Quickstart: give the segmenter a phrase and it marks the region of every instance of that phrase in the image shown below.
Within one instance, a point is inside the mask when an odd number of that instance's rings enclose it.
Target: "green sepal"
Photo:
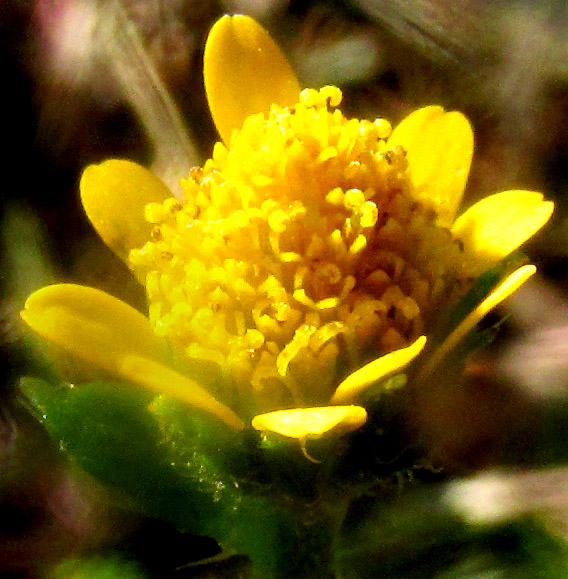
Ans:
[[[195,534],[207,534],[213,521],[223,517],[225,512],[233,510],[241,497],[228,475],[196,447],[188,461],[183,466],[170,460],[162,425],[148,409],[153,399],[152,395],[128,384],[98,381],[76,386],[66,385],[55,387],[38,379],[24,378],[21,383],[21,389],[50,435],[86,471],[131,501],[131,505],[152,516],[170,521],[180,528]]]
[[[433,339],[440,342],[464,320],[505,278],[527,262],[526,257],[520,252],[515,252],[502,260],[492,268],[486,271],[477,278],[470,289],[449,311],[448,316],[444,319],[440,320],[439,328],[435,333]]]
[[[399,373],[388,378],[377,382],[366,389],[359,395],[357,403],[368,409],[373,407],[380,403],[381,398],[386,394],[396,391],[406,386],[407,380],[407,375],[404,373]]]
[[[163,441],[165,456],[173,463],[181,476],[192,476],[191,472],[184,473],[185,465],[190,464],[195,453],[205,457],[203,464],[214,473],[216,469],[232,473],[223,483],[231,482],[234,491],[241,493],[230,510],[224,511],[223,517],[209,519],[207,532],[231,551],[247,555],[251,559],[254,576],[262,579],[296,576],[290,565],[291,558],[308,557],[318,558],[323,543],[328,557],[329,538],[324,527],[314,530],[310,540],[319,541],[317,549],[312,551],[299,540],[301,529],[298,522],[305,515],[305,506],[314,500],[314,472],[319,468],[302,455],[297,441],[279,439],[268,443],[253,429],[237,432],[226,427],[223,423],[209,421],[204,417],[192,418],[182,404],[160,396],[152,405],[152,413],[158,417],[164,437]],[[215,485],[215,477],[211,477],[209,491],[214,498],[220,491]]]
[[[434,328],[428,335],[428,342],[423,355],[425,359],[444,343],[448,337],[495,289],[502,282],[517,269],[526,263],[526,257],[520,252],[515,252],[502,260],[492,268],[486,271],[477,278],[468,292],[448,309],[437,321]],[[460,381],[467,358],[475,351],[487,346],[493,342],[498,332],[501,322],[489,326],[484,322],[476,326],[455,345],[444,357],[436,372],[437,377],[442,376],[446,382],[449,378],[457,383]],[[410,380],[414,379],[410,370]]]
[[[293,554],[304,548],[303,557],[312,556],[307,545],[300,542],[298,532],[304,528],[298,521],[304,513],[306,502],[286,490],[286,481],[277,481],[281,468],[287,469],[288,482],[292,485],[294,472],[292,465],[264,470],[272,461],[262,461],[258,432],[252,430],[238,433],[213,418],[193,412],[177,402],[163,397],[157,398],[128,384],[97,381],[74,387],[67,384],[57,387],[38,379],[26,378],[21,381],[21,389],[33,411],[62,449],[71,455],[79,466],[114,490],[122,505],[140,510],[148,515],[169,521],[182,530],[215,538],[230,553],[240,553],[251,558],[255,578],[287,577],[289,561]],[[312,537],[327,546],[326,526],[322,526]],[[300,456],[302,462],[313,467],[304,457]]]
[[[171,460],[184,462],[197,454],[211,456],[211,464],[221,465],[227,471],[242,464],[249,447],[246,436],[214,417],[204,412],[195,411],[182,403],[165,396],[156,396],[148,408],[158,423],[163,436],[162,443],[163,448]]]

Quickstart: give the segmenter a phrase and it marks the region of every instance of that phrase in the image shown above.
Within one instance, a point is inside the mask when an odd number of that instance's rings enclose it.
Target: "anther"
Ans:
[[[183,204],[178,200],[172,197],[173,198],[166,199],[164,203],[164,206],[166,210],[173,214],[183,209]]]
[[[203,176],[203,171],[202,167],[198,166],[195,166],[190,169],[189,173],[189,177],[198,183],[202,180]]]

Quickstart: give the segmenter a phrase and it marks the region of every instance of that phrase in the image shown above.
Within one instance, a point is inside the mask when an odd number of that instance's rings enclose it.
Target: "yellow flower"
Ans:
[[[240,430],[251,418],[253,427],[297,438],[359,428],[367,419],[366,409],[354,404],[364,388],[402,369],[420,354],[441,310],[467,293],[476,278],[522,244],[548,220],[554,207],[534,191],[509,191],[490,196],[456,217],[471,162],[474,135],[465,116],[433,105],[414,112],[393,129],[386,120],[347,119],[338,108],[343,95],[337,87],[301,90],[291,67],[267,33],[248,16],[223,17],[211,30],[205,52],[204,75],[211,112],[223,141],[216,144],[211,159],[183,179],[184,200],[175,199],[157,177],[130,161],[112,160],[86,169],[80,185],[84,208],[103,239],[128,262],[147,290],[149,319],[113,297],[91,288],[55,284],[31,295],[21,316],[35,331],[81,358],[125,379],[188,402]],[[488,311],[518,288],[535,270],[525,265],[505,279],[420,366],[422,376],[432,373],[443,358]]]

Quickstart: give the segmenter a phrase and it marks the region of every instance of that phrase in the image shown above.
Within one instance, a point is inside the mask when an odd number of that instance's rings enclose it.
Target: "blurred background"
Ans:
[[[524,248],[539,270],[539,277],[507,303],[507,319],[495,344],[472,360],[466,382],[457,392],[437,392],[412,419],[430,442],[433,457],[440,457],[449,476],[475,477],[468,500],[483,507],[504,494],[514,499],[497,501],[501,510],[545,510],[559,536],[565,537],[568,476],[562,465],[568,460],[568,278],[568,4],[563,0],[161,0],[0,0],[0,70],[4,76],[1,98],[4,120],[1,198],[0,336],[2,378],[0,408],[0,575],[8,577],[43,577],[58,562],[106,548],[144,550],[145,542],[179,535],[109,507],[106,492],[69,469],[36,422],[13,398],[20,375],[35,373],[41,365],[17,317],[27,295],[48,282],[67,281],[99,287],[143,310],[145,297],[125,266],[105,247],[87,221],[79,203],[78,184],[83,167],[110,157],[130,158],[151,167],[175,188],[178,176],[207,158],[217,137],[206,105],[201,68],[204,43],[211,24],[224,13],[245,13],[254,17],[271,32],[295,67],[304,87],[338,84],[344,92],[343,112],[361,118],[387,117],[394,124],[419,105],[438,104],[465,112],[475,128],[476,151],[464,205],[493,192],[516,188],[541,190],[557,207],[552,223]],[[211,546],[191,538],[183,549],[209,553]],[[136,571],[124,569],[118,575],[110,562],[107,576],[137,576]],[[58,567],[60,576],[91,576],[73,574]]]

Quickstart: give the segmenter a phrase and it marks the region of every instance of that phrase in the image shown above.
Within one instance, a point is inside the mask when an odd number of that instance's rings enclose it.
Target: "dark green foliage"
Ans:
[[[148,409],[153,397],[129,385],[99,381],[84,384],[76,388],[65,386],[57,388],[39,380],[25,379],[21,388],[36,409],[49,433],[70,454],[85,471],[131,498],[137,506],[152,515],[167,519],[192,532],[203,532],[223,510],[233,508],[238,498],[232,481],[225,480],[213,460],[215,455],[201,456],[198,448],[191,449],[191,457],[182,465],[173,462],[163,450],[168,441],[156,418]]]

